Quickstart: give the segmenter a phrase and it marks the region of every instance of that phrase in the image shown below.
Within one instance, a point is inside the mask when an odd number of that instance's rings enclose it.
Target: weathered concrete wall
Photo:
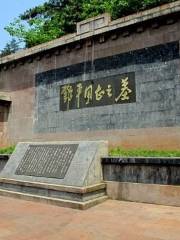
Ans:
[[[112,199],[130,201],[150,203],[157,204],[169,205],[174,206],[180,206],[180,163],[179,158],[140,158],[112,157],[113,158],[107,157],[102,159],[103,171],[103,177],[107,185],[107,195]]]
[[[0,145],[8,145],[19,141],[44,140],[97,140],[101,139],[108,140],[111,146],[119,145],[125,147],[141,147],[161,149],[176,149],[180,147],[180,59],[179,51],[180,29],[179,13],[156,18],[143,22],[115,28],[107,31],[100,29],[97,34],[92,34],[75,41],[70,44],[66,41],[62,46],[49,50],[51,43],[47,44],[47,51],[42,52],[40,47],[38,52],[25,58],[20,58],[13,62],[3,63],[0,74],[0,91],[9,92],[12,100],[7,122],[4,123],[4,130],[1,135]],[[136,83],[136,103],[130,103],[80,109],[63,112],[59,110],[60,94],[59,95],[60,85],[67,83],[73,83],[77,81],[83,81],[108,77],[134,71]]]
[[[117,182],[109,181],[111,182],[106,182],[107,186],[107,194],[111,199],[124,201],[128,201],[145,203],[156,204],[179,207],[180,205],[180,186],[165,185],[153,184],[130,183],[125,183]]]
[[[180,185],[180,158],[142,158],[144,157],[139,158],[135,158],[115,157],[111,158],[103,158],[102,162],[103,166],[103,175],[105,181],[122,182],[142,183],[147,184],[151,184],[172,185]]]

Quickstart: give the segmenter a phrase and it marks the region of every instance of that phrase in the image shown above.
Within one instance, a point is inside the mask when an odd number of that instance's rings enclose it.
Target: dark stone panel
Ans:
[[[156,184],[171,185],[180,185],[180,158],[107,158],[102,160],[103,168],[104,180],[107,181],[127,182],[140,183]]]
[[[81,75],[85,72],[86,73],[90,73],[91,71],[96,72],[100,71],[120,68],[126,66],[132,65],[145,64],[157,62],[163,62],[168,61],[179,58],[179,43],[180,42],[176,41],[172,42],[142,49],[124,53],[112,56],[99,59],[95,59],[93,63],[90,61],[77,64],[57,69],[54,69],[49,71],[36,74],[36,87],[39,85],[50,84],[56,81],[60,81],[70,77],[75,77]],[[86,68],[83,68],[85,64]]]
[[[57,178],[62,179],[65,177],[66,173],[68,170],[78,147],[78,144],[64,144],[62,145],[30,145],[25,154],[17,169],[15,174],[20,175],[34,176],[38,177]]]
[[[66,84],[60,86],[60,92],[61,96],[60,101],[60,111],[66,111],[74,109],[78,109],[90,107],[103,106],[115,104],[124,104],[136,102],[136,92],[135,77],[135,73],[131,72],[126,74],[117,75],[109,77],[100,78],[97,80],[90,80],[83,82],[77,82],[73,84]],[[89,94],[85,91],[90,87],[91,88]]]

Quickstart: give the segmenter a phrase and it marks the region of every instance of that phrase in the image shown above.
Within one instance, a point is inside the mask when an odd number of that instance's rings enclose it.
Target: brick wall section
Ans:
[[[168,148],[174,148],[175,149],[180,147],[180,106],[180,61],[178,57],[167,60],[148,63],[132,64],[114,69],[101,70],[94,73],[86,73],[86,65],[89,60],[92,64],[96,59],[101,59],[150,47],[175,42],[179,47],[180,33],[180,21],[178,20],[171,25],[163,25],[156,29],[150,28],[150,25],[144,26],[143,32],[137,33],[134,29],[128,37],[124,37],[120,34],[118,28],[115,32],[120,36],[113,41],[109,32],[105,37],[105,41],[100,44],[99,37],[92,37],[92,45],[88,46],[88,41],[84,41],[80,49],[70,46],[70,52],[65,46],[61,51],[61,55],[44,56],[41,60],[33,56],[33,61],[19,62],[15,68],[9,68],[0,72],[0,91],[9,92],[11,96],[12,102],[8,118],[8,122],[4,124],[4,130],[1,136],[0,145],[8,145],[19,141],[40,140],[60,140],[105,139],[109,140],[111,146],[120,145],[124,147],[144,147],[161,149]],[[96,77],[110,76],[116,74],[134,71],[136,75],[137,103],[121,105],[101,107],[70,111],[65,113],[59,112],[59,102],[58,93],[60,84],[68,82],[74,82],[82,78],[86,80]],[[40,89],[41,86],[35,87],[36,74],[48,71],[54,69],[60,69],[64,67],[75,65],[80,63],[83,63],[84,74],[75,77],[71,76],[65,79],[53,82],[45,86],[45,92],[53,92],[54,96],[49,100],[44,99],[42,105],[39,105]],[[45,109],[42,114],[44,105]]]

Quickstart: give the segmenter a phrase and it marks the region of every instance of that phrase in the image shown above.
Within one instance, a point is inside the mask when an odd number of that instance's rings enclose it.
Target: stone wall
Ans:
[[[121,182],[139,183],[150,184],[173,185],[180,185],[180,158],[142,158],[144,157],[138,158],[112,157],[114,158],[103,158],[102,162],[103,166],[103,173],[105,181]]]
[[[103,172],[103,176],[107,186],[107,194],[109,198],[117,200],[129,201],[158,204],[168,205],[173,206],[180,206],[180,176],[180,158],[147,158],[139,157],[135,158],[119,157],[107,157],[102,159]]]
[[[1,135],[0,144],[5,145],[13,144],[22,141],[69,140],[108,140],[111,146],[121,146],[129,148],[139,147],[161,149],[176,149],[180,147],[180,70],[179,66],[180,62],[179,47],[180,31],[179,9],[172,4],[161,9],[148,11],[111,22],[107,21],[108,25],[92,32],[80,34],[73,34],[17,54],[1,60],[0,83],[0,91],[9,93],[12,101],[7,120],[3,125],[4,130]],[[90,80],[95,82],[105,78],[110,79],[115,76],[132,72],[135,74],[136,90],[136,101],[132,103],[93,107],[66,111],[60,111],[60,102],[62,98],[60,94],[60,85]],[[176,5],[180,6],[179,0]],[[162,12],[166,10],[166,14]]]
[[[116,129],[130,129],[160,127],[173,127],[179,125],[179,116],[180,111],[177,107],[179,104],[179,96],[177,88],[179,84],[178,68],[179,60],[179,42],[173,42],[133,51],[94,60],[94,72],[91,71],[91,62],[82,63],[42,73],[36,75],[36,114],[35,131],[39,133],[56,132],[67,132]],[[66,111],[64,112],[60,111],[59,103],[60,99],[60,85],[82,81],[90,80],[98,81],[105,76],[104,82],[123,73],[131,73],[135,73],[136,91],[136,99],[134,103],[119,104],[115,105],[94,107],[82,109]],[[84,80],[84,64],[86,64],[86,75]],[[118,76],[116,80],[118,81]]]

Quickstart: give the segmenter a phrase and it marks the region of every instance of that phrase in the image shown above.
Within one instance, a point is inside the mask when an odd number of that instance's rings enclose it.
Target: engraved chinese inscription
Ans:
[[[88,107],[102,106],[106,105],[119,104],[136,102],[135,74],[131,72],[132,73],[128,73],[109,77],[103,78],[96,80],[90,80],[82,82],[79,82],[71,84],[61,85],[60,88],[60,111],[67,111],[73,109],[78,109]]]
[[[62,145],[30,145],[27,150],[17,169],[15,174],[20,175],[34,176],[39,177],[54,178],[63,179],[65,176],[68,170],[74,156],[78,147],[78,144],[64,144]]]

